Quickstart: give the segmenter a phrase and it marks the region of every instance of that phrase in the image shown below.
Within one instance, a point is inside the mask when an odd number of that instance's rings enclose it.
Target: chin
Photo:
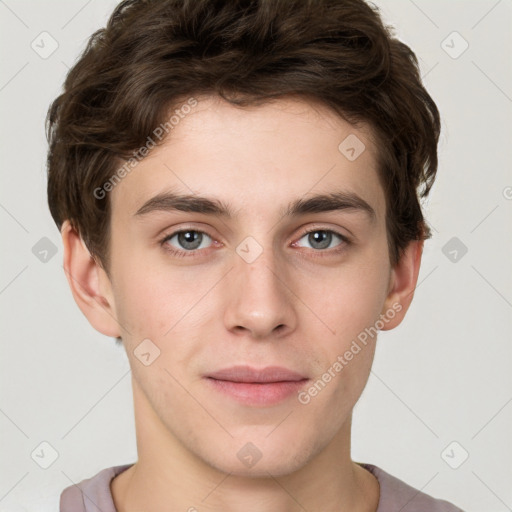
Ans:
[[[212,466],[217,470],[234,477],[253,478],[263,478],[280,477],[292,474],[302,468],[306,461],[302,463],[295,458],[276,460],[273,457],[272,460],[263,460],[263,458],[251,467],[245,467],[242,463],[229,460],[221,461],[219,464]]]
[[[262,437],[253,436],[253,441],[247,441],[248,437],[244,437],[242,442],[235,439],[230,440],[229,446],[224,446],[220,443],[216,446],[220,449],[214,453],[197,454],[205,462],[218,471],[240,477],[260,478],[279,477],[291,474],[299,470],[311,460],[321,449],[321,443],[313,441],[297,440],[290,437],[286,440],[278,437],[272,440],[271,437],[260,436]]]

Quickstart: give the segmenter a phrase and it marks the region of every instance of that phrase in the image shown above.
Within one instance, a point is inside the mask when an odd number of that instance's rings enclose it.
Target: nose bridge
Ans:
[[[293,295],[288,288],[284,265],[273,249],[271,241],[267,237],[265,243],[258,241],[252,237],[247,237],[237,246],[234,257],[234,266],[230,283],[226,319],[228,330],[239,330],[244,329],[250,331],[254,337],[262,337],[271,335],[274,330],[282,332],[295,328],[295,314],[292,300]]]

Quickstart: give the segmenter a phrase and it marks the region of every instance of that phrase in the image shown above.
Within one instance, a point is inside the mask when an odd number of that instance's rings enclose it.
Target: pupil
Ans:
[[[318,244],[321,246],[316,248],[325,248],[329,246],[332,234],[322,230],[320,231],[316,231],[310,234],[310,242],[312,245],[314,244]]]
[[[200,239],[198,245],[197,241],[200,237],[198,232],[192,231],[188,231],[186,232],[182,232],[179,236],[181,245],[185,248],[190,249],[196,249],[200,244]]]

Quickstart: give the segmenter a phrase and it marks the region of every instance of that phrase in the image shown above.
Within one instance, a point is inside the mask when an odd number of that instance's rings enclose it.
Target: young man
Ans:
[[[374,465],[353,462],[350,455],[351,413],[368,380],[378,331],[399,326],[412,300],[420,266],[423,241],[430,237],[418,199],[428,194],[436,174],[440,114],[421,83],[414,53],[386,31],[376,10],[360,0],[133,0],[120,3],[105,29],[94,34],[49,112],[48,196],[51,212],[63,236],[65,270],[75,301],[96,330],[122,341],[131,365],[138,453],[137,463],[107,469],[61,493],[61,511],[223,511],[449,512],[461,509],[421,493]]]

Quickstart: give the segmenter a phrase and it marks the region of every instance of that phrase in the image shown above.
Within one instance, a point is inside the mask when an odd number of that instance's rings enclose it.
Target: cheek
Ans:
[[[360,257],[348,260],[335,271],[330,270],[329,274],[301,281],[301,293],[305,303],[313,305],[315,316],[303,326],[309,332],[309,339],[316,339],[315,347],[308,347],[314,352],[312,356],[318,361],[316,377],[310,395],[318,408],[327,407],[337,411],[340,421],[358,399],[367,381],[374,355],[377,336],[375,326],[379,319],[386,296],[389,275],[383,258],[378,258],[380,251],[368,251]]]
[[[179,355],[180,349],[176,339],[191,339],[210,316],[208,312],[214,303],[215,295],[214,287],[219,280],[218,272],[206,267],[173,267],[164,263],[160,259],[158,264],[150,265],[133,255],[118,264],[115,291],[116,312],[123,331],[123,337],[131,347],[145,338],[153,340],[163,352],[172,342],[175,356]]]
[[[336,350],[340,350],[348,343],[367,328],[374,325],[379,318],[386,296],[389,275],[383,262],[369,261],[366,265],[358,261],[353,261],[339,267],[335,272],[331,271],[323,277],[301,281],[300,296],[304,298],[304,302],[309,305],[311,310],[328,328],[330,332],[325,331],[330,339],[336,340],[335,345]]]

